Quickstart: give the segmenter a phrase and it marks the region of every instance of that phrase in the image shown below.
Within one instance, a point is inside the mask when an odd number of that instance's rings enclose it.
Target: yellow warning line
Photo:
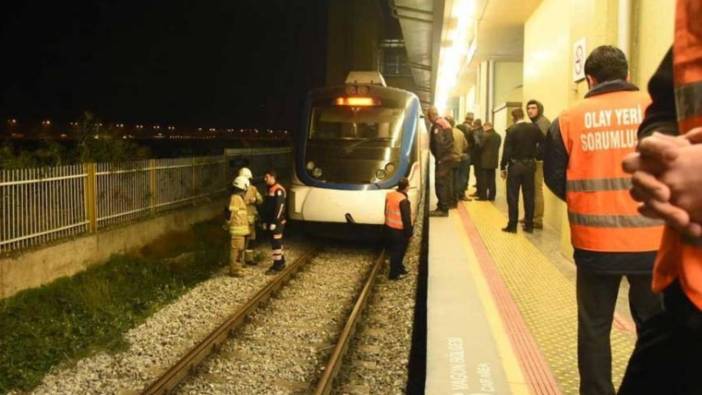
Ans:
[[[472,278],[476,286],[477,292],[484,310],[505,372],[512,394],[531,394],[518,360],[497,308],[494,302],[491,292],[478,263],[478,259],[466,234],[460,218],[455,211],[451,211],[450,216],[453,221],[457,233],[461,238],[461,243],[469,259],[467,263]]]
[[[491,203],[474,202],[465,205],[480,235],[495,263],[499,272],[519,309],[530,331],[536,340],[555,376],[562,391],[566,394],[577,394],[579,385],[577,362],[577,313],[574,281],[566,278],[549,260],[544,254],[523,235],[504,233],[499,229],[508,222],[504,215]],[[619,331],[613,331],[611,336],[612,352],[613,376],[616,385],[621,379],[635,340],[633,335]]]

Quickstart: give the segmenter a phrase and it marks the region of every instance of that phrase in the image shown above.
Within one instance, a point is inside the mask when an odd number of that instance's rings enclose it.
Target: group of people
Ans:
[[[432,107],[427,112],[427,118],[431,122],[430,133],[430,149],[435,159],[435,189],[438,201],[437,209],[430,212],[430,216],[448,216],[449,208],[456,208],[459,201],[470,201],[472,196],[478,200],[487,200],[494,201],[496,195],[495,180],[501,137],[495,132],[491,122],[482,123],[480,119],[474,119],[473,113],[467,113],[462,124],[456,125],[452,117],[440,117],[436,108]],[[467,197],[471,165],[476,179],[476,192]]]
[[[698,359],[702,352],[702,196],[696,190],[702,182],[702,30],[696,27],[702,10],[702,0],[677,0],[675,41],[648,85],[649,95],[628,80],[628,64],[625,54],[617,47],[606,45],[595,48],[586,59],[584,69],[589,89],[584,99],[564,111],[551,124],[543,115],[543,107],[536,101],[527,102],[527,112],[532,122],[525,122],[522,109],[512,111],[514,124],[507,132],[500,168],[507,179],[509,222],[503,231],[516,232],[518,190],[522,189],[525,210],[524,231],[531,231],[540,224],[544,203],[538,203],[543,169],[543,181],[554,194],[566,203],[576,267],[576,289],[578,341],[578,364],[581,394],[702,394],[702,381],[698,377]],[[637,341],[620,388],[616,392],[612,380],[610,333],[620,284],[624,276],[629,284],[629,305],[637,333]],[[429,110],[437,171],[437,194],[441,203],[438,210],[443,212],[447,207],[443,183],[449,164],[443,147],[448,144],[448,122]]]
[[[251,241],[256,240],[257,230],[259,226],[270,235],[273,263],[265,274],[276,274],[285,268],[285,260],[283,250],[283,237],[286,220],[285,216],[286,190],[277,182],[277,173],[273,170],[268,170],[263,177],[267,190],[264,198],[252,183],[253,175],[250,169],[242,166],[232,184],[233,192],[230,197],[228,208],[227,222],[231,239],[229,261],[231,276],[238,277],[243,276],[243,263],[256,265],[250,245]]]

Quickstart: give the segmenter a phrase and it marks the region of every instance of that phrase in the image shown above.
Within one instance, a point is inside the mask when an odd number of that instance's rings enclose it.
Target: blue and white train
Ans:
[[[382,76],[376,72],[350,72],[345,85],[321,88],[310,92],[306,100],[303,128],[296,141],[294,173],[289,195],[288,215],[291,219],[310,224],[348,223],[358,225],[384,225],[384,203],[387,192],[396,186],[402,176],[410,180],[409,196],[414,217],[427,179],[428,135],[418,97],[411,92],[386,86]]]

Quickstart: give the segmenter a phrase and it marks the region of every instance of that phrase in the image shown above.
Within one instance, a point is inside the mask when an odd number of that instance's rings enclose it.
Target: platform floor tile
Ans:
[[[523,234],[511,234],[500,231],[508,219],[495,206],[487,202],[473,202],[461,205],[459,212],[463,215],[467,215],[478,231],[498,270],[552,371],[563,394],[578,394],[579,378],[577,366],[577,317],[574,281],[565,277]],[[620,382],[635,341],[635,336],[631,333],[614,326],[611,337],[613,373],[615,387]]]

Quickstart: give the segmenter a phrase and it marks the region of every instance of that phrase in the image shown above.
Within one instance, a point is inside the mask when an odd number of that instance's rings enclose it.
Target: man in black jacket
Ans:
[[[438,116],[438,112],[435,107],[431,107],[427,112],[427,117],[431,123],[430,136],[430,148],[431,152],[435,158],[435,188],[438,201],[437,205],[437,209],[430,212],[430,216],[447,217],[450,201],[450,188],[452,181],[452,170],[455,165],[453,158],[453,135],[451,125],[443,118]]]
[[[536,125],[524,121],[524,111],[520,108],[515,108],[511,113],[514,123],[507,131],[505,139],[503,155],[500,165],[502,178],[507,178],[507,194],[509,221],[503,231],[516,234],[518,218],[518,200],[520,188],[522,191],[525,215],[524,232],[533,233],[534,191],[534,179],[535,163],[540,145],[543,143],[544,136]]]
[[[467,158],[458,166],[462,166],[462,172],[461,177],[465,177],[464,178],[459,189],[456,193],[464,197],[463,201],[470,201],[470,198],[466,197],[466,193],[468,190],[468,184],[470,177],[470,169],[472,161],[473,153],[475,149],[475,145],[473,141],[473,134],[472,127],[474,120],[474,114],[468,111],[465,115],[464,122],[456,126],[463,134],[468,146]]]
[[[623,157],[634,150],[635,138],[628,138],[641,121],[637,116],[616,116],[645,106],[648,100],[636,86],[627,81],[628,64],[624,53],[616,47],[602,46],[594,49],[585,62],[585,72],[590,90],[583,100],[563,112],[551,125],[546,139],[544,153],[544,173],[546,184],[552,192],[567,203],[576,268],[576,297],[578,312],[578,362],[581,394],[614,394],[614,387],[612,382],[610,334],[617,297],[622,277],[626,275],[629,286],[629,306],[638,331],[643,323],[660,311],[660,300],[650,291],[651,271],[662,231],[660,224],[632,213],[630,209],[635,207],[627,192],[630,181],[617,166]],[[601,144],[591,144],[595,136],[601,136]],[[600,120],[596,125],[591,114],[600,114]]]
[[[499,159],[499,150],[501,143],[501,136],[495,132],[490,122],[484,122],[484,135],[480,147],[480,160],[479,167],[481,174],[480,178],[481,182],[478,186],[479,197],[478,200],[485,200],[494,201],[496,196],[496,185],[495,180]]]

